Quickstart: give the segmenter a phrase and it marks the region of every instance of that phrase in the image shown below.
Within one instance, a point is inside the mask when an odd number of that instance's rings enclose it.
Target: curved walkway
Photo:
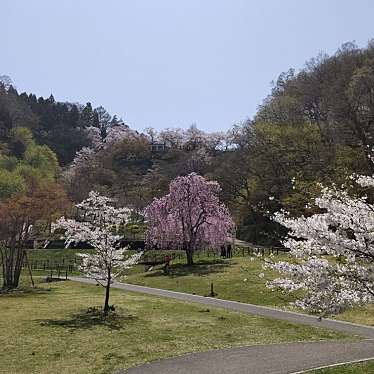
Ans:
[[[283,320],[290,322],[304,324],[316,327],[324,328],[346,333],[374,339],[374,328],[372,327],[346,322],[327,319],[320,320],[314,316],[301,313],[280,310],[274,308],[256,305],[221,299],[214,298],[173,291],[142,286],[125,283],[114,282],[112,287],[129,291],[143,293],[158,296],[171,298],[184,301],[198,303],[215,307],[271,318]],[[71,280],[85,283],[96,284],[96,280],[82,277],[69,277]]]
[[[374,328],[367,326],[327,319],[320,321],[316,317],[300,313],[279,310],[272,308],[226,300],[218,299],[172,291],[116,282],[111,287],[130,291],[171,298],[183,301],[192,302],[270,318],[284,320],[361,336],[368,339],[358,341],[346,342],[333,342],[293,343],[262,345],[216,350],[206,352],[189,354],[184,356],[157,361],[124,371],[120,371],[115,374],[283,374],[298,373],[304,370],[325,366],[361,360],[374,359]],[[96,280],[80,277],[70,277],[71,280],[91,284],[96,284]]]
[[[126,371],[119,371],[115,374],[283,374],[298,373],[304,370],[340,363],[374,358],[374,340],[364,340],[357,342],[348,342],[342,343],[332,342],[298,343],[263,345],[217,350],[190,354],[179,357],[157,361],[147,364],[132,368]]]

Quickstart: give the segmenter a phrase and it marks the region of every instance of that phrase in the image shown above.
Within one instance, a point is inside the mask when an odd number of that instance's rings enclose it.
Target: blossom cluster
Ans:
[[[97,192],[91,191],[88,198],[76,206],[81,213],[82,220],[68,219],[64,217],[60,218],[53,227],[54,230],[63,230],[66,241],[66,246],[72,243],[79,243],[84,242],[90,244],[96,251],[92,254],[80,254],[82,261],[81,270],[85,272],[88,276],[98,280],[110,281],[120,275],[125,270],[138,262],[142,254],[141,252],[131,256],[126,256],[127,248],[121,248],[121,237],[118,233],[118,226],[127,223],[131,212],[128,208],[116,208],[112,199],[101,195]]]
[[[99,128],[92,126],[86,128],[87,137],[90,141],[92,145],[93,149],[98,150],[98,149],[107,148],[110,146],[120,142],[126,139],[134,138],[139,136],[137,132],[131,129],[125,124],[120,125],[112,126],[108,128],[106,138],[102,139]]]
[[[289,230],[288,236],[284,242],[284,246],[289,249],[293,260],[277,262],[267,260],[266,266],[283,274],[283,278],[278,278],[268,283],[269,288],[277,288],[287,292],[293,292],[301,290],[302,297],[296,302],[297,306],[315,312],[327,314],[336,314],[354,305],[374,302],[374,205],[368,201],[367,197],[352,197],[346,191],[342,191],[335,188],[323,188],[321,196],[315,200],[315,204],[321,209],[321,213],[308,217],[290,218],[286,212],[280,212],[275,215],[274,219]],[[354,180],[362,187],[369,188],[374,187],[374,177],[358,176]]]
[[[71,183],[77,174],[82,173],[89,172],[89,169],[95,169],[95,167],[99,165],[98,155],[100,150],[108,148],[127,139],[133,139],[139,136],[136,131],[132,130],[126,125],[111,126],[108,130],[107,136],[103,140],[100,134],[100,129],[93,126],[88,127],[85,129],[87,137],[91,144],[91,147],[84,147],[76,153],[74,159],[69,167],[64,170],[63,174],[64,180]]]
[[[230,215],[227,209],[219,200],[219,195],[220,188],[218,183],[209,181],[198,175],[193,173],[186,176],[178,177],[171,182],[168,194],[161,198],[155,199],[145,210],[145,215],[148,226],[148,230],[146,234],[146,239],[149,246],[156,246],[160,248],[177,248],[194,250],[208,247],[215,248],[227,242],[233,231],[234,225]]]

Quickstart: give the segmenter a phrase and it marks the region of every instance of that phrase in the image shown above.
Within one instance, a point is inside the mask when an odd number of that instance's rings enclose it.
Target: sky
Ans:
[[[20,93],[26,91],[45,97],[53,93],[56,100],[83,103],[90,102],[95,106],[103,105],[111,114],[116,114],[138,131],[151,126],[159,130],[168,127],[187,127],[193,124],[206,131],[226,131],[233,125],[254,115],[258,106],[271,91],[271,81],[290,68],[301,69],[306,61],[322,52],[333,54],[344,42],[353,41],[363,48],[374,35],[374,0],[108,0],[0,0],[1,27],[0,38],[0,74],[10,75]]]

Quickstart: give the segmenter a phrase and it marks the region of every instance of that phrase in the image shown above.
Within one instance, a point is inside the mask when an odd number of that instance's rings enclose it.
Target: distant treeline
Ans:
[[[0,152],[4,155],[18,155],[23,144],[18,144],[11,129],[24,127],[30,130],[37,144],[46,145],[56,154],[61,168],[58,179],[73,201],[80,201],[92,189],[117,197],[120,203],[135,208],[138,212],[154,198],[165,193],[171,179],[179,175],[195,172],[218,181],[222,188],[221,197],[228,206],[237,224],[237,233],[239,237],[257,244],[277,244],[285,232],[271,219],[273,212],[286,208],[292,215],[311,214],[317,209],[309,202],[320,193],[321,185],[344,184],[348,176],[355,172],[365,174],[373,172],[373,164],[369,161],[374,143],[374,43],[370,42],[363,50],[352,43],[345,44],[332,56],[320,55],[306,63],[305,67],[297,72],[292,69],[280,76],[253,119],[232,127],[227,133],[207,134],[193,126],[188,129],[166,129],[160,132],[148,127],[142,135],[130,129],[116,116],[111,116],[101,107],[95,109],[88,103],[84,105],[56,102],[52,95],[46,99],[24,93],[20,94],[9,84],[0,84]],[[150,147],[160,143],[162,147]]]

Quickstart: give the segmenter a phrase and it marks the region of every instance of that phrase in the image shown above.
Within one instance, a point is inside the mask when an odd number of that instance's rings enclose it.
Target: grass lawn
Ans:
[[[93,253],[94,249],[83,249],[85,250],[77,249],[37,249],[35,250],[28,250],[27,254],[30,266],[32,267],[32,272],[34,276],[43,276],[50,275],[52,269],[52,275],[56,277],[58,273],[58,269],[59,267],[61,277],[65,277],[65,271],[68,270],[68,274],[73,275],[79,275],[79,265],[81,262],[81,258],[77,253]],[[23,273],[25,276],[29,273],[27,268],[23,268]]]
[[[184,292],[207,296],[210,292],[210,286],[213,281],[216,297],[230,300],[294,310],[290,303],[295,300],[295,295],[285,294],[279,291],[272,291],[265,286],[265,282],[280,275],[275,272],[262,269],[263,259],[255,257],[252,261],[249,257],[235,257],[231,259],[219,259],[205,258],[197,259],[196,264],[191,268],[185,265],[184,260],[176,260],[172,262],[171,270],[169,275],[165,275],[160,267],[152,271],[145,272],[144,267],[139,265],[134,267],[124,281],[135,284]],[[374,326],[374,305],[365,305],[367,306],[353,308],[336,317],[341,320]],[[275,260],[287,259],[287,255],[278,255]],[[264,279],[259,277],[259,273],[265,273]]]
[[[275,272],[265,271],[262,268],[263,261],[259,258],[254,258],[252,262],[249,257],[235,257],[231,259],[207,258],[196,259],[193,267],[186,266],[184,260],[173,260],[171,266],[169,275],[165,275],[160,267],[148,272],[144,272],[144,266],[138,265],[130,269],[129,275],[123,280],[129,283],[184,292],[206,296],[209,295],[212,281],[214,286],[214,291],[218,298],[262,305],[282,307],[288,306],[290,302],[294,300],[292,296],[275,291],[274,292],[265,287],[266,279],[274,279]],[[261,279],[258,275],[263,272],[267,275]],[[284,258],[279,255],[279,259]]]
[[[105,323],[87,313],[87,307],[102,305],[104,293],[100,286],[85,285],[67,281],[47,284],[40,283],[36,290],[5,295],[0,295],[0,373],[54,374],[95,373],[110,373],[119,368],[126,368],[152,360],[165,357],[178,355],[189,352],[244,345],[298,341],[309,341],[348,338],[347,335],[296,324],[253,316],[166,299],[112,289],[111,301],[121,312],[121,317],[112,319]]]
[[[346,365],[323,369],[311,371],[307,372],[310,374],[365,374],[374,373],[374,361],[370,361],[366,362],[358,363]]]
[[[76,253],[91,253],[95,251],[91,249],[80,250],[74,249],[37,249],[35,250],[30,250],[27,252],[30,263],[36,263],[39,265],[45,263],[52,265],[54,264],[65,265],[80,263],[82,259]]]
[[[201,295],[209,295],[211,285],[213,281],[215,294],[219,298],[275,307],[293,309],[288,303],[294,301],[294,296],[270,290],[265,286],[266,279],[273,279],[278,273],[262,270],[262,258],[255,258],[252,262],[249,257],[235,257],[231,259],[222,259],[202,256],[195,259],[196,265],[192,268],[185,266],[185,259],[177,259],[172,261],[170,275],[165,275],[159,267],[145,273],[143,265],[138,265],[130,269],[129,275],[124,281],[135,284],[184,292]],[[29,252],[30,260],[57,262],[74,262],[78,250],[70,249],[62,250],[38,250]],[[352,309],[336,317],[337,319],[374,326],[374,304]],[[36,275],[46,275],[50,272],[32,271]],[[287,255],[275,256],[275,260],[287,259]],[[264,272],[265,279],[258,278],[258,274]]]
[[[336,316],[336,319],[367,325],[374,326],[374,306],[373,304],[369,304],[361,307],[356,307],[349,310],[348,310],[340,315]]]

